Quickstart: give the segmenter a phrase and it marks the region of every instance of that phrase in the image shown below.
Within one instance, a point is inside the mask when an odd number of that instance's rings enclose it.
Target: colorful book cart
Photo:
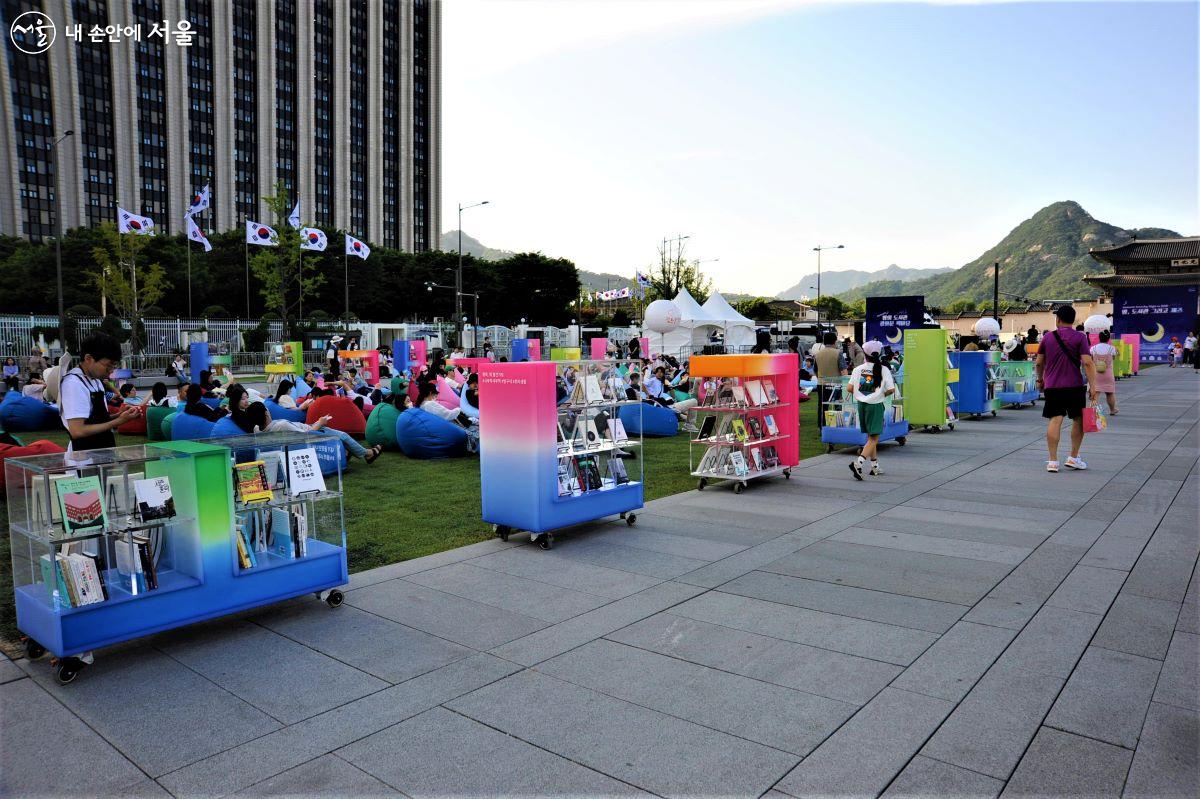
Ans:
[[[798,360],[797,355],[789,354],[700,355],[691,357],[690,370],[693,377],[716,386],[704,393],[696,409],[700,431],[689,444],[689,467],[701,490],[714,481],[732,482],[734,493],[740,494],[750,481],[782,475],[787,479],[799,461]]]
[[[951,365],[947,352],[950,341],[948,331],[939,328],[927,329],[907,328],[904,333],[905,343],[902,377],[905,388],[904,413],[911,426],[919,426],[933,432],[939,432],[944,427],[954,430],[953,406],[958,402],[954,391],[959,379],[959,371]]]
[[[997,378],[1003,381],[1003,385],[998,389],[997,396],[1002,406],[1022,407],[1026,403],[1035,405],[1040,396],[1036,383],[1035,362],[1030,360],[1023,361],[1001,361],[993,366]]]
[[[377,387],[380,381],[380,371],[379,367],[380,355],[379,350],[338,350],[338,357],[344,361],[347,367],[356,369],[359,376],[370,386]]]
[[[1119,337],[1120,341],[1124,342],[1130,346],[1130,372],[1132,376],[1136,376],[1139,372],[1141,335],[1138,333],[1126,333]]]
[[[480,405],[489,409],[480,418],[480,460],[483,520],[494,525],[497,536],[505,540],[513,533],[524,529],[543,550],[553,547],[555,530],[617,514],[632,526],[637,519],[633,511],[643,506],[643,464],[640,429],[626,433],[618,412],[625,406],[642,407],[640,402],[625,399],[618,361],[495,362],[481,366],[479,373]],[[557,394],[557,385],[570,369],[575,381],[560,403]]]
[[[967,415],[977,419],[988,413],[995,416],[1003,403],[998,395],[1003,388],[1004,381],[994,369],[1000,362],[1001,352],[981,349],[980,351],[953,351],[949,353],[950,364],[959,371],[956,412],[960,417]]]
[[[823,405],[824,417],[821,421],[821,441],[826,444],[829,454],[838,446],[848,446],[861,447],[867,443],[867,434],[860,430],[857,414],[857,404],[848,388],[849,376],[819,380],[829,399]],[[879,439],[880,443],[895,441],[902,446],[906,444],[910,424],[904,415],[904,403],[900,378],[895,376],[896,392],[884,400],[884,427]]]
[[[510,344],[510,356],[509,360],[513,362],[536,361],[541,361],[541,343],[540,339],[526,338],[520,339],[513,339]]]
[[[59,682],[70,683],[91,659],[79,657],[97,648],[314,592],[334,608],[342,603],[340,587],[348,582],[340,471],[326,484],[311,446],[319,438],[305,432],[226,438],[220,443],[181,441],[9,459],[5,463],[16,618],[31,660],[51,651]]]
[[[297,382],[303,377],[305,370],[303,356],[302,342],[284,342],[280,344],[274,345],[274,362],[266,363],[264,369],[267,376],[276,375],[287,375],[294,376]]]

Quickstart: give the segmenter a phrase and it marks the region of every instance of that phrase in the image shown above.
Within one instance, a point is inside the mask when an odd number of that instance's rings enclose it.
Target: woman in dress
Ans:
[[[1095,384],[1096,391],[1105,394],[1110,414],[1114,415],[1118,413],[1117,405],[1114,366],[1114,360],[1118,350],[1109,343],[1111,336],[1110,331],[1104,330],[1099,333],[1099,342],[1090,349],[1095,366],[1096,379]]]

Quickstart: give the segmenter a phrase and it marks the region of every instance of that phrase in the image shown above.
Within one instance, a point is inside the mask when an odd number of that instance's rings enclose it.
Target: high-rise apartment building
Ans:
[[[224,231],[267,216],[262,198],[280,181],[302,203],[303,220],[330,229],[340,228],[376,244],[413,251],[436,249],[440,226],[440,0],[0,0],[4,50],[0,73],[0,232],[38,240],[54,235],[58,204],[51,143],[69,129],[75,133],[57,146],[63,229],[115,220],[117,206],[152,217],[160,230],[180,232],[190,197],[208,183],[212,188],[212,207],[200,220],[206,229]],[[54,25],[54,42],[38,53],[44,32],[24,29],[39,12]],[[191,44],[183,47],[176,35],[181,21],[190,22]],[[153,35],[166,20],[170,34]]]

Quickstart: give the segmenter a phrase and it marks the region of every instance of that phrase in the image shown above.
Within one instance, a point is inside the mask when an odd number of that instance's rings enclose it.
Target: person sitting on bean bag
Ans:
[[[304,397],[298,400],[292,396],[292,391],[296,387],[296,383],[288,379],[280,380],[274,400],[275,403],[284,409],[306,411],[315,398]],[[310,390],[312,388],[305,386]]]
[[[373,463],[383,451],[383,445],[375,445],[367,449],[347,433],[327,426],[332,419],[329,415],[319,417],[311,424],[272,419],[270,414],[263,402],[254,402],[233,417],[235,422],[245,433],[274,432],[278,431],[293,432],[309,432],[334,437],[340,440],[350,456],[361,458],[369,464]]]
[[[226,409],[214,408],[203,402],[205,392],[199,384],[189,384],[187,388],[187,400],[183,412],[191,415],[198,416],[210,422],[215,422],[226,414]]]

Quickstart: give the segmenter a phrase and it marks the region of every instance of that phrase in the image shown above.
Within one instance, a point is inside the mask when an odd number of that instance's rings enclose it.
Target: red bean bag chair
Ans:
[[[126,435],[147,435],[147,423],[146,410],[145,406],[135,405],[138,410],[138,415],[129,421],[117,427],[117,432]]]
[[[350,398],[333,396],[322,396],[317,399],[307,408],[306,423],[313,424],[323,416],[328,415],[332,417],[328,426],[334,429],[340,430],[356,437],[361,437],[365,434],[366,419],[356,404]]]
[[[65,448],[47,440],[39,440],[28,444],[17,445],[9,444],[0,444],[0,489],[5,489],[5,477],[3,463],[4,459],[36,455],[65,452]]]

